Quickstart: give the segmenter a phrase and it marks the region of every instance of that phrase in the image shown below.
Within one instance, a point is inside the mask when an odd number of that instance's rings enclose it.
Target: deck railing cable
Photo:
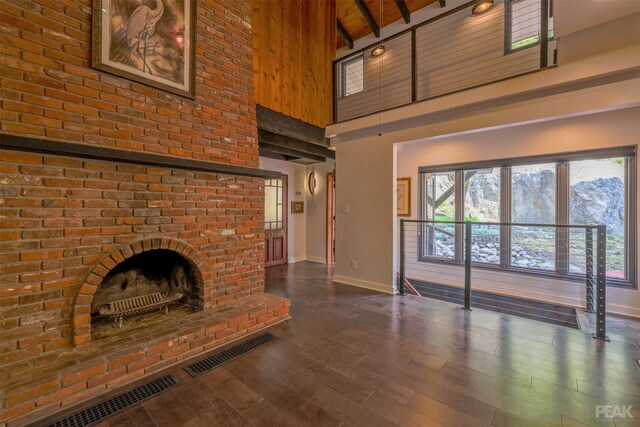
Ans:
[[[577,280],[582,280],[586,288],[578,293],[584,296],[583,310],[588,313],[595,313],[596,331],[593,335],[596,339],[607,340],[606,329],[607,232],[605,225],[548,224],[456,221],[433,221],[400,219],[399,287],[400,294],[405,295],[405,285],[419,286],[421,280],[430,281],[429,268],[440,265],[464,265],[464,290],[463,309],[470,310],[474,304],[480,307],[492,305],[491,297],[483,293],[477,294],[472,302],[472,272],[478,267],[501,271],[528,274],[535,273],[541,277]],[[531,305],[517,304],[518,299],[512,298],[505,312],[529,311],[529,317],[553,321],[553,312],[541,302],[535,313],[531,313]],[[460,246],[455,239],[456,233],[460,233],[464,238]],[[500,235],[509,237],[501,242]],[[499,233],[506,228],[509,233]]]

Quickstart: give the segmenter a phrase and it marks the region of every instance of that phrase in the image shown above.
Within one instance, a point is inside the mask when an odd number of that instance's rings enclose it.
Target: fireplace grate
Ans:
[[[184,368],[189,374],[195,377],[234,359],[256,348],[273,341],[275,337],[269,333],[265,333],[236,345],[197,362],[189,365]]]
[[[157,379],[90,407],[75,413],[48,426],[53,427],[80,427],[91,426],[102,420],[150,398],[178,384],[177,380],[171,375],[167,375]]]

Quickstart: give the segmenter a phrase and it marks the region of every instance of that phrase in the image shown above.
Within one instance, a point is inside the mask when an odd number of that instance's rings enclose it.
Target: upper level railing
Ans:
[[[583,300],[583,307],[586,312],[595,313],[596,331],[594,338],[608,340],[606,336],[606,282],[607,271],[606,252],[607,246],[606,225],[576,225],[441,221],[410,220],[400,219],[399,278],[398,286],[400,294],[405,295],[405,284],[413,280],[428,282],[432,281],[434,263],[428,262],[430,258],[454,258],[459,251],[464,265],[464,309],[471,309],[471,290],[476,287],[472,282],[472,270],[474,266],[490,266],[506,256],[517,265],[520,259],[526,259],[529,265],[535,265],[539,268],[572,270],[575,274],[582,276],[585,284],[584,293],[570,282],[568,290]],[[541,279],[532,277],[531,279],[519,284],[519,288],[535,294],[538,301],[542,299],[541,293],[535,291]],[[566,250],[571,246],[576,254],[567,260],[565,266],[554,254],[558,253],[556,245]],[[490,230],[506,230],[509,235],[517,236],[509,242],[491,240],[501,233]],[[457,233],[463,235],[462,248],[457,249],[451,237]],[[521,256],[520,245],[529,247],[528,254]],[[491,276],[491,280],[499,281],[498,276]],[[454,268],[455,264],[447,264],[449,268]],[[559,288],[554,292],[562,292]],[[532,250],[534,242],[536,249]]]
[[[384,39],[384,54],[377,56],[372,55],[372,49],[382,43],[371,45],[334,62],[334,122],[339,122],[475,87],[539,70],[555,64],[555,43],[553,39],[553,20],[549,6],[549,0],[495,0],[494,7],[479,15],[472,15],[473,0],[469,2],[399,33]]]

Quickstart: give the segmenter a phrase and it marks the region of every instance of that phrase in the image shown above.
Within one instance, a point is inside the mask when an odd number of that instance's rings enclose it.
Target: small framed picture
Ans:
[[[302,201],[292,201],[291,204],[291,210],[292,214],[304,213],[304,202]]]
[[[397,216],[411,216],[411,178],[397,178]]]

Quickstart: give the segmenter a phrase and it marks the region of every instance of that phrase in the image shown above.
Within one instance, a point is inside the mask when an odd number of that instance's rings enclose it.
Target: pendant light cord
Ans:
[[[378,110],[378,137],[382,136],[381,127],[382,93],[382,76],[384,60],[384,52],[379,58],[379,70],[378,93],[378,98],[379,103]],[[380,41],[379,45],[383,46],[384,40],[384,0],[380,0]]]

